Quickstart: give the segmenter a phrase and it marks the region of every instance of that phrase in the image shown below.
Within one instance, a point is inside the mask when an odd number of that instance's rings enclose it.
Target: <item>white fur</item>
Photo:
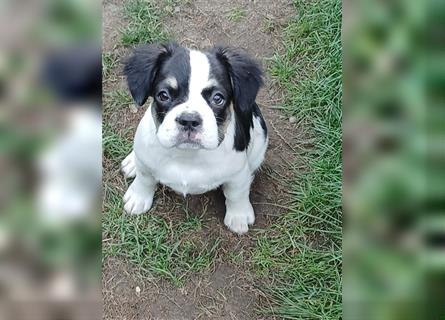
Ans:
[[[38,167],[41,178],[38,185],[37,200],[39,211],[48,222],[62,222],[85,218],[96,210],[97,205],[96,200],[99,193],[101,177],[101,136],[101,121],[100,114],[91,106],[72,106],[72,110],[64,114],[68,121],[68,126],[61,135],[40,154],[38,161]]]
[[[133,150],[122,162],[121,166],[121,170],[124,175],[125,178],[133,178],[136,176],[136,172],[135,155]]]
[[[268,141],[258,120],[254,117],[254,126],[251,130],[251,139],[247,152],[239,152],[234,149],[235,121],[233,111],[225,133],[225,138],[218,147],[216,120],[212,111],[200,94],[203,88],[208,86],[209,63],[206,56],[200,52],[190,51],[191,67],[190,96],[188,101],[170,111],[157,131],[152,115],[151,106],[146,112],[137,129],[134,142],[134,151],[122,162],[122,169],[126,177],[131,177],[135,174],[135,179],[124,196],[125,210],[130,214],[138,214],[148,211],[152,204],[157,182],[163,184],[182,194],[201,194],[216,188],[222,185],[224,194],[226,198],[226,212],[224,223],[232,231],[239,234],[247,233],[249,225],[253,224],[255,220],[254,212],[249,199],[250,186],[255,172],[263,161]],[[173,148],[176,125],[173,120],[182,110],[192,110],[200,113],[203,117],[203,124],[204,128],[201,139],[204,149],[189,149]]]

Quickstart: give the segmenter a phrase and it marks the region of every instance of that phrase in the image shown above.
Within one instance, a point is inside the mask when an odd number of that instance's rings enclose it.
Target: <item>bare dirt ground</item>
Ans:
[[[226,258],[226,252],[247,250],[254,244],[255,230],[251,230],[247,236],[237,236],[227,231],[222,222],[224,214],[224,200],[220,189],[200,196],[187,196],[187,200],[165,188],[156,202],[156,213],[172,219],[184,213],[174,204],[186,202],[191,212],[206,212],[202,238],[221,239],[221,245],[213,269],[208,272],[189,276],[183,286],[179,288],[164,280],[143,278],[125,261],[119,258],[108,258],[104,261],[103,276],[104,319],[260,319],[255,311],[259,304],[268,304],[258,287],[263,280],[252,274],[247,261],[237,264],[230,263]],[[233,0],[196,0],[183,2],[173,8],[174,15],[163,18],[164,27],[179,43],[189,47],[204,49],[216,44],[224,44],[245,49],[264,64],[280,48],[283,29],[294,10],[288,0],[269,1]],[[257,99],[269,128],[270,142],[265,162],[252,187],[251,198],[257,217],[254,229],[266,229],[283,210],[279,206],[285,206],[290,197],[285,183],[291,176],[290,163],[296,163],[295,152],[290,146],[296,145],[303,131],[274,107],[282,103],[283,95],[266,74],[266,82]],[[119,30],[125,24],[120,1],[104,1],[104,46],[104,52],[112,52],[122,58],[129,53],[124,49],[114,47],[120,41]],[[145,108],[135,113],[127,106],[122,106],[122,112],[110,117],[110,124],[119,128],[131,128],[128,134],[132,136]],[[119,190],[125,190],[123,180],[117,170],[119,164],[105,163],[104,180],[113,181]],[[227,18],[233,8],[243,9],[244,15],[238,22]],[[115,84],[104,84],[104,91],[126,88],[122,80]]]
[[[109,259],[103,267],[107,271],[104,275],[103,287],[104,295],[104,319],[258,319],[255,315],[255,308],[261,296],[261,292],[253,286],[253,279],[248,279],[243,271],[238,271],[232,266],[222,263],[213,270],[204,275],[192,277],[187,281],[185,285],[179,288],[166,281],[160,281],[156,279],[151,280],[137,276],[132,272],[134,268],[119,260]]]

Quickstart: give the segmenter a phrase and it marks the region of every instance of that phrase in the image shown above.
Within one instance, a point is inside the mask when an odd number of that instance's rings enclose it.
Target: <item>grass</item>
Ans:
[[[108,123],[103,123],[103,138],[102,142],[103,148],[103,156],[104,158],[112,161],[113,163],[118,164],[125,158],[125,156],[129,154],[132,148],[131,142],[115,131]]]
[[[107,52],[102,55],[102,75],[104,80],[107,81],[115,81],[115,77],[113,77],[113,75],[112,71],[118,66],[119,62],[118,57],[112,53],[111,52]]]
[[[107,112],[114,111],[118,111],[119,109],[134,103],[134,102],[131,96],[129,95],[128,90],[124,89],[117,89],[110,92],[105,92],[103,96],[104,103],[107,105]]]
[[[154,214],[149,214],[131,217],[122,213],[122,194],[117,189],[110,185],[105,185],[104,218],[102,223],[103,237],[106,241],[103,247],[103,256],[118,256],[135,265],[141,274],[149,277],[156,276],[166,278],[176,285],[180,285],[189,273],[202,271],[211,267],[214,261],[219,243],[218,239],[212,241],[195,237],[202,227],[202,217],[190,214],[184,209],[185,217],[181,219],[169,220]]]
[[[341,2],[337,0],[319,0],[305,1],[297,0],[293,2],[299,15],[284,30],[285,52],[276,54],[270,66],[270,73],[286,93],[287,98],[282,110],[293,115],[306,124],[312,143],[303,156],[308,169],[304,172],[295,171],[295,180],[289,188],[294,197],[289,213],[283,217],[273,226],[259,237],[253,258],[256,269],[261,274],[273,279],[273,284],[265,290],[273,302],[272,307],[261,311],[287,319],[341,319],[341,268],[342,264],[341,247],[342,232],[341,189],[342,166],[341,157],[341,100],[342,96],[341,41]]]
[[[265,33],[272,33],[277,27],[276,23],[273,19],[266,17],[265,17],[262,24],[261,30]]]
[[[232,21],[236,22],[240,22],[246,15],[246,13],[244,9],[238,7],[234,7],[236,8],[231,9],[227,15],[227,18]]]
[[[169,39],[162,27],[161,18],[168,12],[161,10],[159,4],[151,0],[132,0],[125,2],[124,7],[125,15],[128,21],[127,27],[122,32],[122,36],[121,41],[124,46],[146,43],[152,43],[158,41],[163,41]]]

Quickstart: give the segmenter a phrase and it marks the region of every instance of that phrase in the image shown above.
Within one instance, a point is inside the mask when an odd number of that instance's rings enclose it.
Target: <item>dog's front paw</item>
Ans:
[[[132,215],[136,215],[144,213],[148,211],[151,207],[153,202],[153,198],[154,194],[152,193],[143,193],[143,194],[136,192],[130,185],[130,187],[125,194],[123,199],[124,201],[124,209],[128,214]]]
[[[136,175],[136,170],[135,155],[133,150],[122,162],[121,165],[121,170],[125,178],[134,178]]]
[[[224,219],[224,223],[228,228],[230,230],[238,234],[244,234],[248,232],[248,226],[254,224],[255,218],[253,209],[250,205],[248,208],[240,212],[228,211],[227,212]]]

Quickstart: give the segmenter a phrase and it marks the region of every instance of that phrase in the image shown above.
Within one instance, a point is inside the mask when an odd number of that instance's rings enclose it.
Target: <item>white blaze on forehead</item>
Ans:
[[[190,49],[190,65],[189,88],[188,99],[182,103],[177,105],[168,112],[160,126],[157,133],[158,138],[162,145],[166,147],[171,147],[175,146],[181,134],[178,124],[176,120],[182,113],[190,112],[195,112],[199,114],[202,120],[202,128],[199,129],[196,136],[203,147],[207,149],[214,149],[218,147],[218,127],[214,113],[202,95],[203,90],[216,84],[214,79],[209,80],[210,68],[210,63],[207,57],[204,53]]]
[[[190,64],[191,72],[189,82],[189,96],[197,95],[197,94],[201,95],[202,89],[209,86],[208,83],[209,81],[210,65],[209,61],[206,55],[199,51],[191,50],[190,53]]]

